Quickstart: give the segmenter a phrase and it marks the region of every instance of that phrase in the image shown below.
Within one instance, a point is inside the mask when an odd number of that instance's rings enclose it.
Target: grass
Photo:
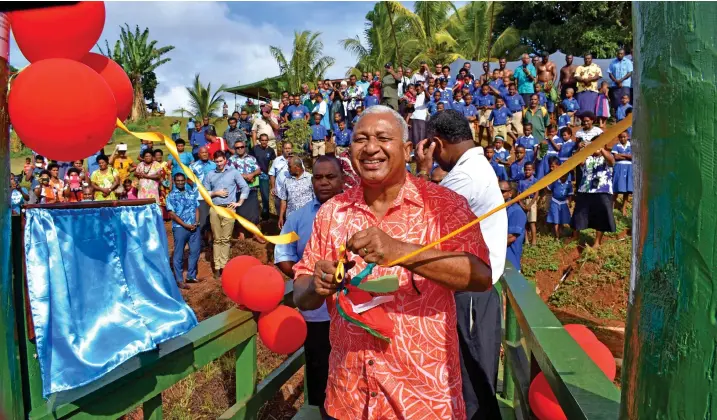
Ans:
[[[157,131],[167,135],[171,135],[171,125],[174,120],[179,120],[182,125],[182,130],[180,136],[186,140],[186,125],[188,121],[188,117],[183,118],[170,116],[171,117],[151,117],[146,120],[135,123],[128,123],[127,126],[131,131]],[[112,143],[104,147],[105,153],[109,155],[117,143],[125,143],[128,147],[128,155],[135,161],[140,149],[140,140],[116,128],[111,139]],[[11,152],[11,171],[16,174],[21,172],[25,162],[25,158],[32,155],[28,148],[21,151],[18,150]],[[227,126],[227,123],[222,117],[212,121],[219,135],[223,133]],[[13,143],[17,143],[17,137],[14,131],[11,134],[11,139]],[[167,153],[166,149],[161,145],[156,147]]]

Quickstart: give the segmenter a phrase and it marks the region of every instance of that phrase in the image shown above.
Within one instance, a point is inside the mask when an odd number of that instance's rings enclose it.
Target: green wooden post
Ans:
[[[241,401],[254,394],[256,388],[257,370],[256,360],[257,356],[256,334],[252,337],[236,347],[235,352],[236,361],[235,365],[236,381],[236,402]]]
[[[143,403],[143,416],[144,420],[160,420],[163,418],[162,401],[162,395],[161,393]]]
[[[517,319],[513,308],[507,298],[504,298],[506,305],[505,334],[505,342],[511,344],[517,344],[519,340],[519,329]],[[515,391],[515,385],[512,374],[512,366],[508,363],[504,363],[503,380],[503,386],[505,399],[509,401],[514,401]]]
[[[621,419],[717,419],[717,248],[717,177],[717,122],[714,111],[717,100],[717,18],[717,4],[697,2],[633,2],[633,12],[636,60],[633,81],[636,99],[634,138],[633,146],[636,156],[632,294],[629,308],[622,381]]]
[[[5,13],[0,13],[0,51],[4,51],[6,55],[0,55],[0,326],[2,326],[0,336],[0,406],[9,419],[19,419],[24,417],[24,408],[22,394],[22,383],[16,323],[16,309],[14,303],[14,294],[12,282],[12,266],[9,262],[11,249],[11,215],[9,207],[10,141],[9,132],[9,119],[7,111],[7,86],[9,71],[8,65],[9,37],[9,21]]]

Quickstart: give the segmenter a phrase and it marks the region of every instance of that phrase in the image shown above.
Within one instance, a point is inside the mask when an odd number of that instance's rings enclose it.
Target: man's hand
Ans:
[[[237,202],[234,202],[227,205],[227,207],[233,210],[239,207],[243,204],[244,200],[245,199],[241,199]]]
[[[340,284],[335,282],[334,279],[337,263],[335,262],[325,260],[321,260],[316,262],[314,270],[313,281],[311,285],[311,291],[316,294],[324,298],[332,295],[337,292]]]
[[[214,192],[214,196],[225,198],[228,196],[228,191],[224,189],[222,189]]]
[[[381,263],[395,260],[404,254],[404,243],[398,240],[392,238],[387,234],[376,227],[371,227],[353,235],[347,242],[347,249],[352,252],[359,255],[368,263]]]
[[[417,167],[419,172],[431,173],[430,172],[433,166],[433,155],[435,148],[435,142],[432,142],[427,149],[424,148],[429,139],[424,139],[419,142],[416,146],[414,155],[416,162]]]
[[[276,192],[275,188],[271,188],[270,191],[270,195],[275,196],[276,196]]]

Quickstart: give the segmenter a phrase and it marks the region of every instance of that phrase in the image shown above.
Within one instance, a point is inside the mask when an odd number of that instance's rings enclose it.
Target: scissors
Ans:
[[[347,245],[349,235],[347,230],[346,236],[346,240],[343,245],[339,246],[339,258],[334,278],[335,283],[340,283],[344,280],[345,274],[345,264],[348,260],[348,256]]]

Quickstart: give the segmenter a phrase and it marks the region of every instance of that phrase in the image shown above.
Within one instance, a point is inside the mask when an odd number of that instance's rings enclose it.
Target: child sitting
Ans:
[[[553,231],[556,238],[560,239],[560,226],[570,223],[571,217],[569,206],[573,193],[573,187],[568,173],[566,174],[546,188],[552,193],[547,218],[547,223],[553,225]],[[551,156],[549,165],[551,172],[559,167],[559,159]]]
[[[631,145],[628,139],[628,134],[626,131],[618,135],[619,143],[614,146],[611,151],[615,158],[615,162],[613,180],[613,202],[616,208],[617,204],[618,195],[622,194],[623,198],[621,209],[623,216],[627,216],[627,208],[628,196],[632,194],[633,190],[633,171]]]
[[[505,181],[508,179],[507,174],[504,167],[496,162],[494,159],[495,151],[494,147],[491,145],[489,145],[484,148],[484,154],[486,158],[489,162],[495,173],[499,181]]]

